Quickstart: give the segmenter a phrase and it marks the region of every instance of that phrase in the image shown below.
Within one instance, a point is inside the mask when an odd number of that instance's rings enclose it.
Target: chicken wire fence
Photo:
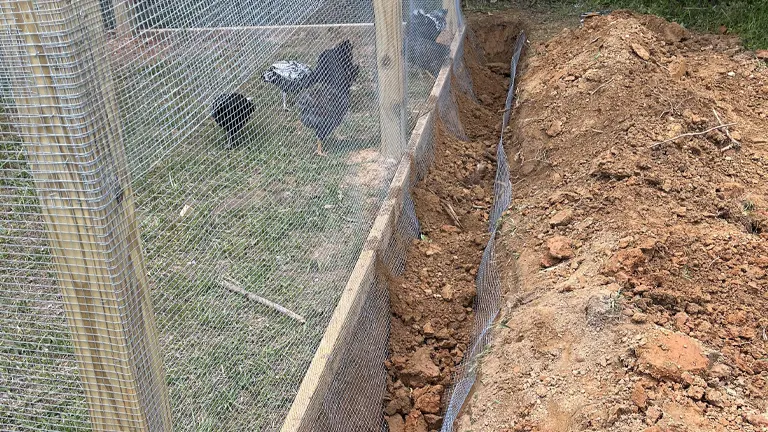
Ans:
[[[406,0],[402,5],[405,97],[391,105],[381,104],[398,84],[397,73],[382,73],[381,18],[372,2],[341,0],[209,1],[5,0],[0,3],[0,317],[0,430],[280,430],[354,267],[416,122],[432,109],[429,96],[458,26],[451,25],[440,1]],[[351,324],[349,345],[339,352],[339,366],[308,430],[380,431],[389,317],[386,277],[378,273],[370,279],[359,319]],[[402,271],[406,239],[419,235],[412,201],[406,195],[396,232],[379,262],[386,274]],[[436,101],[442,121],[452,133],[464,137],[451,96]],[[422,177],[429,164],[431,149],[423,148],[414,156]],[[466,71],[453,71],[460,88],[472,92]],[[394,117],[396,127],[385,127],[384,117]]]

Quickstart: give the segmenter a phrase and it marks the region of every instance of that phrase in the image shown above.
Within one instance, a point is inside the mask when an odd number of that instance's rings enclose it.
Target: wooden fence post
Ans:
[[[382,155],[389,158],[398,158],[405,149],[406,141],[406,90],[403,32],[402,0],[374,0],[375,32],[379,97],[379,111],[380,115]]]
[[[451,33],[455,33],[458,28],[459,24],[458,15],[458,0],[443,0],[443,8],[447,10],[446,24],[448,28]]]
[[[113,0],[113,8],[115,19],[115,33],[118,38],[130,38],[132,35],[132,28],[131,26],[133,21],[131,16],[133,9],[131,6],[131,0]]]
[[[34,0],[5,0],[4,10],[16,24],[27,67],[16,79],[29,84],[14,95],[18,104],[19,126],[40,200],[81,378],[89,408],[92,431],[171,431],[170,407],[147,278],[126,164],[115,90],[106,56],[105,33],[98,0],[80,0],[41,4]],[[66,25],[80,22],[79,31],[71,31]]]

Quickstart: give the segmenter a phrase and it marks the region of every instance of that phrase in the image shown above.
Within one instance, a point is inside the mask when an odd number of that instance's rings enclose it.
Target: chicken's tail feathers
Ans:
[[[336,49],[337,57],[336,57],[341,65],[351,65],[353,62],[353,47],[349,39],[345,39],[344,41],[337,45]]]
[[[351,53],[352,49],[352,45],[350,40],[349,39],[345,39],[345,40],[338,44],[337,47],[338,51],[344,53]]]

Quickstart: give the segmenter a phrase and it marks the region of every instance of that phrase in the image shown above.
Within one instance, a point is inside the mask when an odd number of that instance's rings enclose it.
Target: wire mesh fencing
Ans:
[[[7,0],[0,3],[0,307],[0,430],[280,430],[350,277],[414,127],[436,102],[444,123],[462,136],[452,96],[430,101],[430,93],[449,53],[460,16],[440,2],[411,0],[401,3],[401,30],[383,32],[384,21],[374,2],[326,1],[183,1]],[[378,273],[350,332],[355,343],[346,348],[312,430],[379,430],[383,423],[376,402],[382,397],[389,314],[384,280]],[[402,268],[402,249],[419,231],[408,194],[384,266],[390,273]],[[395,40],[404,63],[389,72],[383,42]],[[429,148],[415,157],[421,176],[429,165]]]

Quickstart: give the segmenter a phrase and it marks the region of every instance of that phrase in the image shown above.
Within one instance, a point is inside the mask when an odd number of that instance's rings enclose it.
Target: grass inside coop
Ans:
[[[58,291],[53,280],[52,263],[45,237],[39,202],[18,136],[9,130],[5,111],[0,111],[0,213],[0,280],[0,405],[1,426],[5,430],[23,430],[43,425],[52,430],[71,431],[78,430],[88,422],[87,406],[81,388],[74,356],[74,348],[65,327],[65,322]],[[19,322],[20,318],[25,321],[22,326]]]
[[[329,145],[330,156],[324,159],[313,156],[315,136],[299,124],[295,109],[285,114],[280,108],[280,93],[255,79],[243,85],[245,95],[257,95],[257,110],[244,130],[242,147],[229,151],[223,149],[224,134],[207,118],[199,122],[198,131],[181,140],[167,131],[159,133],[138,129],[127,131],[128,153],[135,152],[145,174],[134,181],[148,268],[150,272],[176,427],[185,430],[255,429],[272,430],[280,425],[317,346],[364,239],[370,216],[383,196],[385,178],[366,186],[355,179],[358,164],[348,162],[349,154],[378,145],[378,119],[367,114],[376,105],[369,75],[354,89],[352,109],[339,131],[346,139]],[[305,326],[227,290],[221,284],[224,274],[237,281],[242,287],[306,317],[309,323]],[[154,145],[165,152],[161,160],[147,162],[139,156],[142,135],[168,136],[169,144]],[[173,129],[182,125],[167,124],[159,126]],[[157,73],[157,80],[164,83],[164,73]],[[188,102],[176,100],[181,107]]]

